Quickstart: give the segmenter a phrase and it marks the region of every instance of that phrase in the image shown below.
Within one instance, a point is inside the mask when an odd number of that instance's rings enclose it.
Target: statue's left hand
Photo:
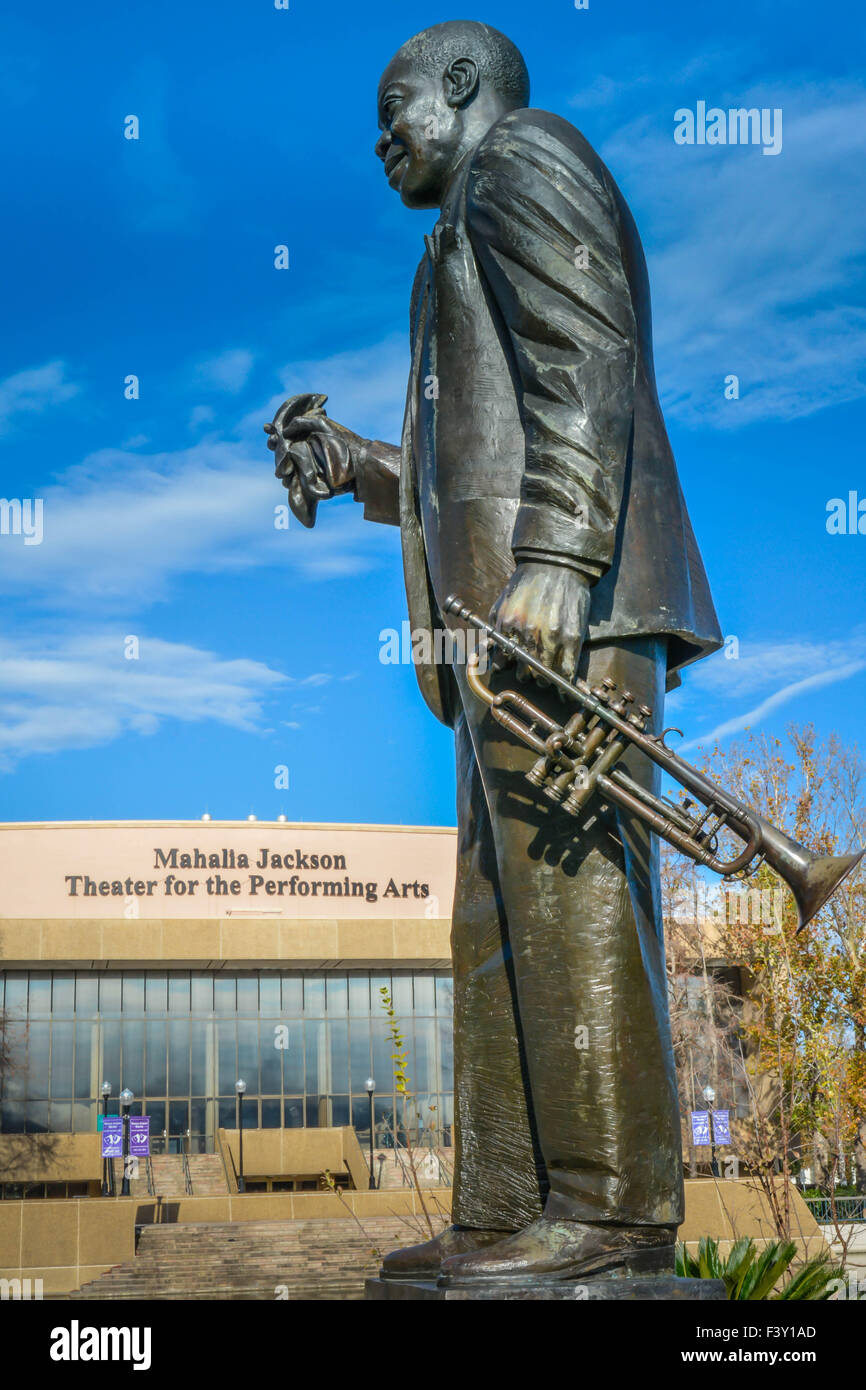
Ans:
[[[505,635],[514,640],[538,660],[569,680],[574,679],[588,623],[590,600],[590,584],[583,575],[568,567],[547,563],[521,561],[491,610],[489,622]],[[517,668],[520,677],[532,674],[528,668]]]

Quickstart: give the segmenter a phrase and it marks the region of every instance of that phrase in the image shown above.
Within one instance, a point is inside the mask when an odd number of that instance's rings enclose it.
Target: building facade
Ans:
[[[93,1134],[100,1123],[103,1082],[111,1085],[107,1113],[117,1113],[119,1092],[127,1087],[135,1096],[129,1113],[150,1115],[153,1152],[211,1152],[217,1130],[236,1126],[236,1082],[245,1080],[244,1127],[265,1130],[352,1126],[364,1145],[370,1138],[368,1078],[374,1078],[374,1144],[381,1150],[406,1137],[449,1148],[452,1140],[450,917],[454,882],[456,833],[449,829],[201,821],[8,825],[0,826],[0,1016],[5,1018],[6,1059],[0,1078],[0,1134]],[[405,1040],[412,1097],[407,1107],[395,1090],[393,1052],[384,1005],[391,1000]]]

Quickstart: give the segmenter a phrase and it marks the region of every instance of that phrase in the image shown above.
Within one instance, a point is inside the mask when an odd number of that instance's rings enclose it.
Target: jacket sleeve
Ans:
[[[400,451],[397,447],[378,441],[371,441],[361,449],[355,464],[355,499],[364,505],[364,520],[396,525],[400,524],[399,494],[400,476]]]
[[[633,418],[635,363],[635,322],[630,290],[620,251],[619,224],[609,175],[574,128],[539,114],[520,111],[498,122],[475,153],[467,180],[466,216],[470,239],[509,339],[526,440],[526,462],[511,549],[517,559],[543,559],[577,568],[591,579],[598,579],[613,561]]]

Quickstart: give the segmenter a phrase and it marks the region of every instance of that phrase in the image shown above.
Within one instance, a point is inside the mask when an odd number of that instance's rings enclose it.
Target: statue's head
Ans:
[[[423,30],[401,47],[386,68],[378,88],[378,114],[381,133],[375,151],[383,161],[389,184],[400,193],[403,203],[410,208],[439,207],[452,176],[463,157],[479,143],[494,122],[509,111],[529,104],[529,78],[523,58],[515,45],[497,30],[476,21],[451,21]]]

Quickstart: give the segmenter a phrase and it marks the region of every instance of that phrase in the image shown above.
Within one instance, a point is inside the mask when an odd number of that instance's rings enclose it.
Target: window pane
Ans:
[[[52,1132],[70,1132],[72,1127],[72,1105],[70,1101],[60,1103],[52,1101],[50,1113],[51,1127]]]
[[[217,976],[214,981],[214,1011],[222,1014],[234,1014],[236,1010],[236,982],[234,976]]]
[[[437,1088],[435,1044],[435,1025],[433,1019],[416,1019],[414,1026],[414,1049],[410,1051],[409,1065],[412,1088],[418,1092]]]
[[[416,1015],[432,1015],[435,1010],[435,996],[434,979],[432,975],[415,974],[414,983],[414,1010]]]
[[[213,1012],[213,977],[209,975],[193,975],[191,979],[191,1011],[195,1014],[209,1014]]]
[[[166,1124],[166,1107],[165,1102],[147,1100],[146,1112],[151,1118],[150,1132],[152,1137],[159,1141],[156,1147],[156,1152],[162,1152],[161,1143]],[[136,1110],[134,1106],[131,1114]]]
[[[168,1093],[175,1096],[182,1096],[190,1094],[190,1025],[188,1021],[173,1020],[169,1024],[169,1070]]]
[[[436,975],[436,1008],[439,1013],[451,1015],[453,1007],[453,982],[452,975]]]
[[[314,1017],[322,1016],[325,1011],[325,999],[324,978],[320,975],[311,975],[304,978],[304,1011],[306,1015]]]
[[[262,1128],[280,1128],[282,1123],[281,1117],[282,1105],[282,1101],[278,1099],[264,1100],[261,1103],[261,1124]]]
[[[52,992],[52,1012],[54,1016],[71,1016],[74,1010],[74,974],[55,973],[53,977]]]
[[[23,1133],[25,1121],[24,1103],[17,1101],[4,1101],[0,1109],[0,1130],[4,1133]]]
[[[281,1013],[281,983],[279,974],[275,972],[261,974],[259,981],[259,1005],[261,1013],[276,1014]]]
[[[167,1013],[167,979],[165,974],[148,973],[146,977],[146,1012],[151,1013]]]
[[[349,1012],[353,1015],[367,1015],[370,1011],[370,983],[369,976],[365,974],[357,976],[350,976],[348,981],[349,1003]]]
[[[338,1093],[346,1092],[349,1088],[348,1022],[338,1019],[329,1022],[330,1052],[330,1066],[329,1089]]]
[[[51,1080],[51,1095],[56,1098],[71,1098],[73,1091],[73,1023],[55,1021],[52,1025]]]
[[[395,973],[393,977],[393,990],[392,997],[394,1009],[400,1022],[405,1022],[411,1017],[413,1010],[413,1001],[412,978],[411,974],[399,974]]]
[[[393,1091],[393,1073],[394,1063],[390,1055],[396,1050],[394,1044],[386,1031],[384,1023],[380,1024],[374,1022],[372,1033],[372,1075],[377,1084],[377,1088],[380,1092]]]
[[[237,1025],[238,1043],[238,1074],[235,1080],[241,1078],[246,1081],[248,1094],[253,1095],[259,1094],[259,1067],[258,1024],[254,1021],[239,1021]]]
[[[304,1090],[305,1067],[304,1060],[304,1024],[298,1021],[286,1023],[287,1034],[281,1035],[287,1044],[282,1050],[283,1082],[283,1093],[289,1095],[302,1094]]]
[[[258,977],[239,976],[237,980],[237,1012],[245,1014],[258,1014]]]
[[[151,1096],[164,1096],[166,1092],[166,1027],[163,1022],[149,1021],[145,1026],[146,1058],[146,1095]]]
[[[336,1127],[348,1126],[350,1122],[350,1114],[349,1097],[346,1095],[336,1095],[331,1097],[331,1124]]]
[[[168,1125],[170,1135],[184,1136],[189,1125],[189,1107],[186,1101],[173,1100],[169,1102]]]
[[[122,1071],[124,1084],[138,1096],[144,1094],[144,1062],[145,1024],[141,1021],[123,1021],[122,1026]]]
[[[190,980],[188,975],[184,974],[170,974],[168,978],[168,999],[169,1011],[173,1013],[182,1013],[187,1016],[190,1011]]]
[[[282,980],[282,1012],[291,1016],[299,1017],[303,1012],[303,984],[302,977],[298,975],[283,975]]]
[[[46,1022],[31,1022],[29,1029],[28,1069],[26,1087],[27,1099],[40,1100],[48,1097],[50,1077],[49,1068],[49,1051],[50,1023]]]
[[[363,1092],[365,1080],[372,1074],[370,1025],[367,1021],[352,1019],[350,1029],[350,1088],[353,1093]]]
[[[3,1086],[3,1094],[8,1099],[25,1097],[27,1092],[27,1028],[26,1021],[22,1020],[15,1023],[8,1023],[5,1032],[5,1041],[9,1065],[0,1074],[0,1082]]]
[[[25,1105],[25,1127],[27,1133],[45,1133],[50,1132],[50,1115],[49,1106],[47,1101],[30,1102]]]
[[[305,1089],[308,1095],[314,1096],[327,1091],[327,1059],[325,1022],[305,1022]]]
[[[224,1098],[219,1100],[218,1105],[218,1123],[220,1128],[234,1129],[236,1126],[236,1100]]]
[[[101,1014],[119,1016],[121,1012],[121,974],[107,973],[100,976],[99,983],[99,1010]]]
[[[21,1018],[25,1016],[27,1008],[27,976],[25,972],[10,972],[6,977],[6,1000],[5,1007],[7,1012]]]
[[[51,979],[50,974],[39,974],[32,972],[30,978],[29,1005],[29,1012],[31,1016],[48,1018],[51,1012]]]
[[[370,1120],[370,1109],[368,1097],[366,1095],[362,1098],[354,1096],[351,1103],[351,1122],[356,1131],[359,1141],[363,1144],[369,1144]]]
[[[72,1107],[72,1120],[74,1132],[85,1133],[93,1132],[96,1127],[96,1106],[94,1102],[75,1102]]]
[[[261,1057],[261,1094],[282,1095],[282,1050],[278,1045],[285,1038],[279,1021],[263,1019],[261,1023],[260,1041]]]
[[[103,1075],[110,1080],[117,1079],[117,1085],[113,1089],[116,1096],[127,1084],[123,1075],[121,1063],[121,1025],[119,1021],[106,1021],[101,1026],[103,1070]]]
[[[207,1108],[208,1102],[204,1099],[194,1099],[191,1101],[190,1114],[190,1124],[192,1135],[207,1133]]]
[[[348,1010],[348,989],[346,976],[329,973],[326,977],[326,988],[327,1010],[329,1014],[336,1014],[345,1016]]]
[[[76,995],[75,1004],[76,1014],[90,1017],[98,1013],[98,979],[96,975],[77,972],[76,977]]]
[[[286,1128],[294,1128],[303,1127],[304,1117],[304,1103],[302,1097],[286,1099],[284,1107],[284,1124]]]
[[[232,1021],[222,1021],[217,1024],[218,1052],[218,1090],[221,1095],[234,1094],[235,1084],[238,1078],[236,1050],[236,1024]]]
[[[123,1001],[123,1011],[126,1016],[135,1015],[140,1015],[144,1013],[144,973],[130,973],[124,975],[122,991]]]
[[[440,1061],[440,1084],[443,1090],[449,1091],[453,1090],[453,1032],[450,1021],[440,1022],[438,1028],[439,1053]]]
[[[384,988],[391,994],[392,982],[390,975],[373,974],[370,978],[371,1014],[376,1018],[384,1017],[382,990]]]
[[[75,1060],[74,1097],[79,1098],[90,1098],[94,1096],[104,1080],[110,1081],[115,1095],[119,1092],[119,1075],[107,1076],[104,1072],[98,1080],[93,1073],[96,1053],[93,1044],[96,1033],[97,1025],[79,1017],[75,1025]]]
[[[212,1092],[213,1085],[212,1068],[208,1066],[208,1054],[212,1052],[212,1024],[201,1020],[193,1020],[191,1027],[191,1075],[190,1080],[192,1094],[207,1095]]]

